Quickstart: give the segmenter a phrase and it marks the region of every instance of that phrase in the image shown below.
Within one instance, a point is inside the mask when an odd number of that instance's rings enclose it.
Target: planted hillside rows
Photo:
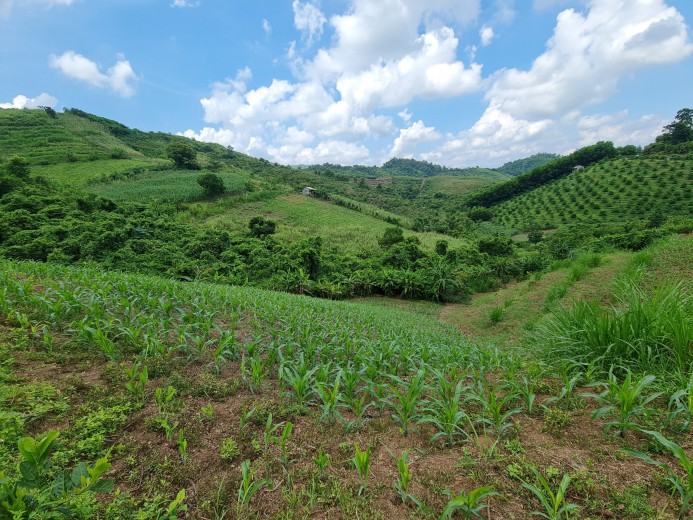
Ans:
[[[690,160],[676,159],[643,158],[605,161],[552,183],[497,205],[493,208],[494,220],[507,227],[525,229],[535,226],[543,229],[583,222],[624,222],[630,220],[673,217],[690,217],[693,197],[693,164]]]
[[[111,497],[121,512],[138,507],[177,511],[197,519],[226,509],[240,516],[323,511],[348,517],[356,511],[376,513],[379,497],[399,497],[398,514],[437,515],[444,511],[512,511],[524,518],[532,511],[549,514],[578,508],[595,517],[614,496],[606,494],[595,505],[586,498],[610,487],[583,488],[587,474],[568,465],[535,473],[544,463],[523,457],[532,448],[522,429],[546,430],[549,439],[569,435],[569,422],[596,409],[595,440],[605,445],[601,464],[608,466],[609,455],[632,442],[639,448],[647,436],[638,429],[667,425],[662,431],[670,440],[691,422],[682,407],[686,390],[683,385],[674,392],[656,375],[623,378],[582,362],[565,359],[557,372],[538,362],[527,362],[507,351],[473,346],[452,328],[412,315],[253,290],[198,283],[184,284],[157,278],[2,261],[0,314],[18,330],[14,337],[38,364],[85,363],[101,368],[109,397],[91,403],[99,384],[82,397],[90,406],[72,410],[49,399],[44,403],[51,408],[38,429],[31,424],[32,417],[2,390],[2,412],[14,426],[3,429],[2,468],[14,479],[15,444],[25,434],[39,434],[63,414],[71,418],[54,453],[52,471],[103,456],[111,445],[116,484],[134,491],[134,498]],[[427,461],[438,457],[458,462],[468,475],[463,482],[455,481],[456,469],[437,473]],[[146,465],[168,485],[133,486]],[[683,485],[680,502],[685,511],[690,500]],[[616,428],[618,436],[601,437],[601,423],[606,431]],[[662,387],[671,393],[671,407],[666,408],[667,395],[658,396]],[[417,450],[415,459],[404,456],[404,447]],[[606,389],[601,393],[589,392],[589,386]],[[10,392],[24,388],[11,383]]]

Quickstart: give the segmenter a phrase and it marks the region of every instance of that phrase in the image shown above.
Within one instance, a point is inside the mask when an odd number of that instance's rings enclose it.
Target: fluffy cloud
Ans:
[[[345,13],[326,19],[314,0],[294,0],[294,25],[302,32],[307,47],[292,43],[286,55],[294,78],[278,79],[250,89],[251,73],[247,68],[234,78],[213,85],[210,95],[201,100],[208,128],[183,133],[190,137],[218,142],[283,163],[338,162],[375,164],[394,155],[421,158],[452,166],[494,165],[542,151],[568,152],[577,147],[606,138],[620,144],[646,144],[660,132],[663,122],[653,115],[633,120],[627,113],[586,115],[587,107],[603,102],[615,93],[620,79],[643,67],[679,61],[693,52],[684,18],[663,0],[583,0],[584,12],[568,8],[557,15],[555,27],[546,47],[527,70],[507,67],[482,78],[482,66],[472,58],[462,62],[458,28],[477,21],[480,14],[480,0],[351,0]],[[483,90],[486,107],[478,121],[464,130],[442,134],[438,122],[411,121],[410,104],[433,100],[458,97]],[[513,0],[496,0],[485,25],[477,28],[482,47],[495,39],[494,27],[510,23],[515,15]],[[332,29],[331,45],[316,50],[310,58],[302,55],[327,30]],[[563,0],[534,0],[536,9],[561,6]],[[465,49],[473,48],[472,42],[465,42]]]
[[[0,16],[5,17],[9,17],[15,4],[16,3],[21,7],[27,8],[30,7],[37,7],[50,8],[57,5],[71,5],[76,0],[21,0],[20,2],[15,2],[15,0],[0,0]]]
[[[46,93],[42,93],[34,98],[29,98],[23,95],[19,95],[14,98],[11,103],[0,103],[0,109],[19,109],[26,108],[30,109],[39,107],[40,106],[45,106],[54,108],[58,102],[56,98]]]
[[[390,153],[391,157],[411,157],[418,143],[440,140],[441,136],[433,127],[426,127],[422,120],[415,122],[406,128],[400,129],[399,135],[395,140]]]
[[[60,56],[52,55],[50,59],[50,66],[58,70],[66,76],[81,81],[98,88],[109,88],[122,97],[131,97],[134,93],[134,84],[138,79],[129,62],[120,55],[117,62],[104,73],[97,64],[84,56],[69,50]]]
[[[493,29],[487,26],[483,26],[479,33],[481,40],[481,46],[487,46],[491,44],[493,40],[495,35]]]
[[[688,41],[687,27],[681,14],[673,8],[666,6],[662,0],[591,0],[586,15],[569,8],[559,14],[552,38],[548,42],[546,51],[535,60],[529,70],[507,69],[498,73],[487,95],[490,105],[518,117],[532,119],[557,116],[590,104],[602,102],[615,92],[620,78],[644,66],[678,61],[693,52],[693,46]]]
[[[294,24],[297,29],[301,31],[309,46],[322,36],[323,28],[327,20],[324,15],[317,6],[310,2],[303,3],[299,0],[294,0],[292,6],[294,14]]]

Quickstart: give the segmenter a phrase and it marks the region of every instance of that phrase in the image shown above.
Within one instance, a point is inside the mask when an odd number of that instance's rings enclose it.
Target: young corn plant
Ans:
[[[486,520],[487,517],[482,514],[482,510],[490,508],[486,502],[487,499],[498,494],[491,486],[484,486],[475,489],[467,493],[463,491],[457,494],[447,490],[442,493],[452,497],[448,502],[440,519],[447,519],[451,518],[453,514],[458,513],[465,519],[469,519],[476,518]]]
[[[614,427],[618,427],[620,437],[624,439],[627,429],[634,426],[633,420],[638,416],[648,411],[647,405],[662,394],[658,393],[645,395],[645,391],[656,381],[655,375],[646,375],[634,381],[630,369],[626,373],[623,382],[619,384],[612,367],[609,372],[608,381],[599,385],[605,388],[602,393],[588,395],[607,405],[597,410],[592,414],[593,419],[608,416],[615,416],[615,419],[606,424],[607,431]]]
[[[161,418],[156,418],[155,420],[164,431],[167,441],[172,441],[174,431],[178,427],[179,423],[178,421],[172,422],[174,423],[169,423],[168,418],[165,417]]]
[[[486,389],[482,383],[479,383],[476,390],[472,390],[469,395],[469,399],[480,404],[483,410],[483,417],[478,421],[494,429],[500,439],[507,430],[514,426],[512,421],[510,420],[512,416],[521,412],[519,408],[508,409],[504,412],[504,408],[517,398],[517,394],[510,392],[502,398],[498,395],[494,386],[490,385]]]
[[[341,420],[341,415],[338,409],[339,404],[342,400],[340,389],[340,381],[341,373],[338,373],[334,383],[331,387],[326,383],[316,383],[316,392],[319,396],[322,402],[321,404],[322,414],[320,418],[321,422],[326,422],[326,424],[334,424],[338,419]]]
[[[281,436],[274,439],[279,446],[281,450],[281,454],[279,459],[286,470],[293,461],[289,459],[288,444],[288,440],[291,435],[293,431],[293,425],[291,422],[287,422],[284,426]]]
[[[413,476],[408,463],[409,450],[405,450],[399,458],[396,458],[398,474],[397,480],[394,484],[394,488],[403,504],[412,503],[422,510],[427,510],[426,506],[417,498],[410,493],[409,486]]]
[[[433,397],[429,400],[429,405],[421,422],[433,424],[437,430],[431,440],[442,438],[447,446],[453,446],[461,437],[465,436],[464,425],[468,417],[460,408],[461,397],[464,388],[462,379],[455,383],[448,380],[444,374],[436,371],[436,384]]]
[[[327,467],[329,466],[330,460],[329,454],[323,452],[322,447],[318,447],[318,452],[313,461],[318,470],[319,474],[322,476]]]
[[[146,365],[141,368],[135,363],[131,368],[123,370],[130,380],[125,385],[126,389],[132,396],[139,405],[143,404],[146,387],[149,377]]]
[[[277,424],[273,424],[273,418],[272,413],[269,413],[266,422],[264,434],[264,451],[267,452],[269,446],[275,438],[274,433],[281,427],[282,423]]]
[[[236,514],[238,518],[244,518],[248,516],[250,509],[250,503],[253,497],[262,487],[271,485],[271,480],[265,479],[255,480],[254,475],[255,471],[251,469],[251,460],[246,460],[241,465],[242,476],[240,485],[238,491],[238,495],[236,509]]]
[[[540,502],[544,511],[535,511],[531,514],[550,520],[561,520],[569,518],[571,513],[580,507],[576,504],[567,502],[566,493],[571,481],[571,477],[567,474],[564,474],[557,490],[554,491],[546,478],[538,471],[534,468],[530,468],[536,479],[538,485],[521,480],[522,486],[531,491]]]
[[[669,415],[667,419],[667,425],[675,424],[675,430],[679,433],[690,431],[693,418],[693,372],[692,372],[686,387],[675,392],[670,399],[668,407],[669,411]]]
[[[293,389],[299,406],[303,408],[312,402],[313,395],[313,377],[318,368],[317,366],[309,370],[307,363],[305,363],[302,356],[296,367],[284,366],[283,374],[283,378],[287,385]]]
[[[363,492],[367,490],[368,480],[370,473],[370,465],[371,451],[369,446],[366,451],[361,451],[357,443],[354,446],[355,450],[355,454],[352,460],[359,477],[360,482],[360,486],[358,491],[358,495],[362,495]]]
[[[393,417],[400,425],[400,431],[403,436],[407,436],[412,422],[418,422],[421,418],[419,410],[419,406],[425,406],[427,403],[422,397],[425,387],[425,371],[421,368],[408,382],[396,376],[392,375],[389,377],[394,381],[390,385],[391,393],[386,400],[388,404],[393,410]]]
[[[175,388],[171,386],[157,388],[155,392],[155,397],[157,409],[159,414],[163,416],[167,416],[170,410],[171,404],[175,396],[176,392]]]
[[[678,514],[679,520],[683,520],[689,518],[689,514],[693,511],[693,462],[680,445],[668,439],[658,432],[645,430],[639,430],[652,437],[672,454],[679,463],[679,468],[676,469],[665,463],[653,460],[649,455],[639,451],[628,449],[623,449],[624,452],[648,463],[664,469],[668,474],[667,480],[672,484],[674,491],[678,493],[681,500],[681,507]]]
[[[187,463],[188,458],[188,454],[187,450],[188,446],[188,442],[185,437],[184,432],[184,428],[179,429],[179,437],[177,442],[181,459],[183,463]]]
[[[582,380],[582,374],[576,374],[564,379],[564,384],[558,396],[556,396],[545,399],[542,405],[545,408],[550,405],[555,404],[566,410],[575,410],[579,405],[578,396],[575,392],[579,384]]]

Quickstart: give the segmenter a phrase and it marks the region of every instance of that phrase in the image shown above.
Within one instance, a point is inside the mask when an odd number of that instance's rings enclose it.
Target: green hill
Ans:
[[[649,219],[660,213],[662,217],[693,217],[693,160],[684,158],[643,157],[606,160],[554,182],[496,205],[492,209],[494,222],[513,229],[527,229],[535,225],[543,229],[584,222],[625,222],[630,220]]]
[[[520,175],[535,168],[543,165],[558,158],[560,155],[549,153],[539,153],[529,157],[505,163],[504,165],[495,169],[498,171],[506,174],[512,176]]]

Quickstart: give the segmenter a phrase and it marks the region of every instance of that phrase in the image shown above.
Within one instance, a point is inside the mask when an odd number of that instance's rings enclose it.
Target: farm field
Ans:
[[[603,162],[547,185],[519,196],[493,207],[494,221],[507,227],[518,229],[527,229],[534,226],[544,229],[561,225],[603,221],[612,222],[622,222],[639,218],[651,218],[656,214],[669,216],[690,217],[693,209],[693,161],[677,158],[671,159],[660,157],[654,158],[613,159]]]
[[[338,250],[343,249],[347,251],[378,249],[377,241],[392,224],[367,214],[324,201],[296,194],[291,194],[269,199],[235,205],[229,212],[209,217],[204,224],[217,228],[239,231],[247,227],[247,221],[255,215],[261,215],[277,222],[277,236],[288,241],[294,241],[309,236],[318,235],[324,238],[326,244]],[[447,240],[452,248],[462,246],[465,241],[431,232],[418,233],[405,231],[403,235],[418,237],[423,247],[431,251],[438,240]]]
[[[547,510],[539,498],[562,487],[566,493],[556,506],[576,510],[579,518],[685,518],[687,495],[672,494],[668,476],[685,484],[674,447],[690,450],[690,412],[681,396],[691,391],[690,359],[675,357],[676,350],[691,340],[691,300],[688,292],[671,293],[667,306],[655,304],[664,319],[682,319],[682,338],[659,335],[651,361],[615,352],[590,359],[585,345],[571,357],[561,354],[568,345],[525,348],[468,337],[433,318],[405,311],[203,283],[181,283],[160,278],[3,260],[0,281],[2,295],[0,347],[2,354],[0,398],[4,443],[0,443],[0,470],[12,471],[11,445],[24,435],[41,437],[49,428],[61,431],[46,453],[54,467],[65,468],[106,456],[117,493],[99,504],[87,492],[70,504],[88,516],[106,518],[160,517],[167,511],[190,518],[225,517],[434,518],[467,508],[495,518],[523,518]],[[650,295],[636,291],[658,277],[690,268],[683,256],[669,254],[680,246],[690,249],[691,237],[675,237],[644,251],[637,261],[621,258],[604,259],[604,266],[627,267],[615,295],[640,294],[643,313],[651,312]],[[566,292],[600,274],[594,260],[584,264],[594,266]],[[620,392],[630,392],[633,406],[620,408]],[[567,320],[556,320],[550,327],[569,327]],[[646,452],[663,466],[647,464]]]

